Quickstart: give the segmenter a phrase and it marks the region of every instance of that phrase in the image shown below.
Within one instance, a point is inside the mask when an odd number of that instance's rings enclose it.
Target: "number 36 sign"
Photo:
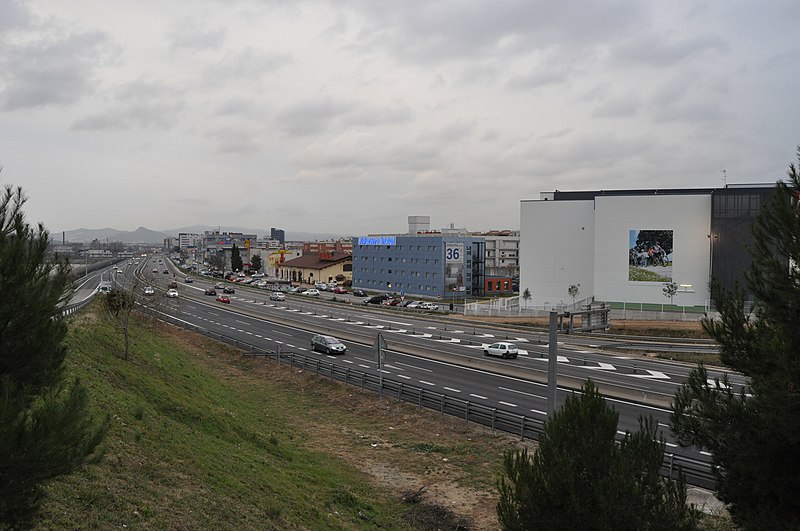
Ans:
[[[463,263],[464,249],[464,243],[446,243],[445,248],[445,263]]]

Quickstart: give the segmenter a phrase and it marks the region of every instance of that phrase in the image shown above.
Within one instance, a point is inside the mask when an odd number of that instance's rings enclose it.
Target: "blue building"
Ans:
[[[365,236],[353,238],[353,287],[376,291],[389,292],[446,300],[466,296],[476,297],[484,295],[484,267],[485,239],[459,234],[423,233],[395,235]]]

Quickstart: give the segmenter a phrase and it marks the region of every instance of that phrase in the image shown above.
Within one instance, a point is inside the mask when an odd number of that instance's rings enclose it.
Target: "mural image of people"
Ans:
[[[644,230],[630,229],[629,234],[629,276],[628,280],[635,282],[654,282],[663,283],[672,281],[673,249],[673,230]]]

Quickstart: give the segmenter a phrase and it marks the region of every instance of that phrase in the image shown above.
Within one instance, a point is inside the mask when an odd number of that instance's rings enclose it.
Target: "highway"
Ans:
[[[388,345],[383,370],[384,378],[491,407],[545,420],[547,416],[546,379],[548,345],[541,331],[508,330],[489,324],[470,324],[441,320],[433,315],[377,311],[357,303],[323,301],[313,297],[290,294],[285,302],[270,302],[268,291],[232,284],[236,291],[228,305],[202,294],[218,280],[194,275],[192,284],[185,283],[183,274],[165,259],[164,265],[148,260],[139,264],[136,281],[130,265],[123,275],[114,275],[117,282],[141,290],[145,284],[152,284],[164,290],[168,281],[178,281],[179,297],[172,300],[157,294],[159,310],[173,319],[271,351],[294,352],[364,372],[378,374],[374,345],[379,332]],[[667,442],[667,452],[705,462],[709,461],[709,455],[694,448],[679,448],[669,430],[670,400],[691,369],[690,365],[639,357],[623,356],[586,346],[587,337],[573,343],[571,336],[560,336],[558,348],[558,405],[587,378],[592,378],[619,414],[619,433],[637,430],[640,415],[653,415]],[[347,344],[348,352],[342,356],[332,356],[310,351],[310,338],[315,332],[337,336]],[[519,345],[519,358],[506,360],[484,356],[481,347],[497,340],[508,340]],[[742,376],[714,369],[711,377],[727,376],[736,388],[744,383]],[[174,274],[161,274],[165,266]],[[159,273],[149,272],[154,265]]]

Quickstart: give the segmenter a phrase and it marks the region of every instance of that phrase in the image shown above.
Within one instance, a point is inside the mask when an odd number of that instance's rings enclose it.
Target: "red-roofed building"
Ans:
[[[294,259],[285,261],[279,268],[279,277],[294,282],[314,283],[319,281],[326,282],[337,281],[350,283],[352,279],[352,257],[350,253],[336,252],[322,252],[304,255]]]

